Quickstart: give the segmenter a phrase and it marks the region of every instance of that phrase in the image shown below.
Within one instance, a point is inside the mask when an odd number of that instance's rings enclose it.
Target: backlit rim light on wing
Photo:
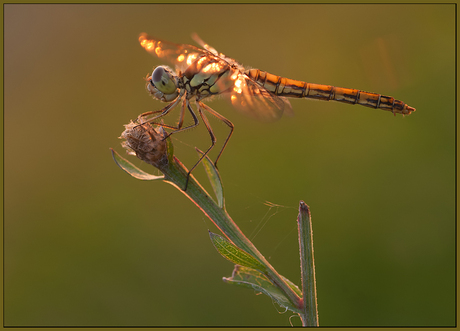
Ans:
[[[197,54],[196,53],[192,53],[194,54],[190,54],[187,58],[187,62],[186,60],[187,65],[191,65],[193,61],[197,58]]]
[[[235,92],[241,94],[242,92],[244,80],[242,77],[240,77],[235,81],[234,90]]]
[[[163,55],[163,53],[161,45],[161,41],[159,41],[156,43],[154,41],[146,39],[145,36],[141,35],[139,38],[140,45],[145,49],[148,51],[149,51],[153,50],[157,56],[162,57]],[[156,44],[156,48],[155,45]]]
[[[210,64],[209,64],[205,67],[204,67],[202,71],[206,73],[209,72],[216,72],[220,71],[222,67],[217,63],[212,63]]]
[[[143,48],[147,50],[151,50],[154,46],[155,43],[153,41],[145,39],[143,36],[140,36],[139,38],[140,44]]]

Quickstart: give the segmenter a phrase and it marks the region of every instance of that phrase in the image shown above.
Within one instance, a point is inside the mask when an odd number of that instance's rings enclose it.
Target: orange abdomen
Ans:
[[[258,69],[250,69],[244,73],[271,92],[279,96],[301,98],[309,98],[329,101],[334,100],[340,102],[352,104],[356,104],[368,107],[385,110],[401,114],[408,115],[417,109],[409,106],[403,102],[392,97],[374,93],[354,89],[344,88],[318,84],[313,84],[274,75]]]

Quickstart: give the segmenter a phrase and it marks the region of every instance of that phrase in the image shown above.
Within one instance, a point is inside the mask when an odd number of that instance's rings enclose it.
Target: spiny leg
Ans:
[[[203,121],[210,135],[211,139],[211,146],[204,152],[200,158],[196,163],[189,171],[187,175],[184,191],[186,191],[188,184],[189,178],[191,174],[191,173],[195,168],[210,151],[214,146],[216,142],[216,139],[211,127],[205,114],[199,104],[203,105],[202,104],[197,102],[197,107],[199,114]],[[190,104],[188,104],[189,109],[193,114],[193,111],[190,106]]]
[[[181,112],[179,120],[177,127],[169,127],[175,131],[173,131],[166,135],[164,139],[168,138],[168,137],[174,133],[175,133],[187,130],[197,126],[199,123],[199,121],[196,115],[191,107],[188,99],[184,99],[183,103],[181,107]],[[188,126],[182,128],[184,117],[186,107],[188,109],[194,121],[194,123]]]
[[[186,106],[186,101],[187,101],[185,98],[181,106],[181,111],[179,119],[177,128],[179,129],[182,128],[183,123],[184,119],[185,110]]]
[[[186,127],[182,127],[183,125],[184,116],[186,105],[188,104],[188,100],[184,98],[181,108],[180,117],[177,126],[174,126],[162,123],[155,122],[155,120],[162,117],[166,115],[177,105],[178,101],[174,101],[173,104],[169,104],[168,106],[161,110],[157,111],[150,111],[142,114],[138,116],[138,122],[141,117],[157,113],[162,113],[142,123],[147,122],[153,124],[169,129],[174,130],[166,135],[163,139],[164,140],[174,133],[186,130],[198,126],[199,122],[197,117],[191,108],[188,108],[193,118],[194,122],[192,125]]]
[[[217,112],[210,107],[205,104],[201,102],[198,102],[200,106],[207,110],[208,112],[216,117],[222,121],[228,126],[230,127],[230,132],[227,137],[216,159],[214,163],[214,164],[217,169],[217,163],[227,145],[229,140],[233,133],[234,127],[233,123]]]
[[[137,120],[140,124],[149,123],[154,123],[154,119],[155,120],[164,116],[168,114],[173,108],[177,106],[177,105],[181,99],[179,96],[177,99],[176,99],[165,107],[163,109],[155,111],[151,111],[143,113],[138,116]],[[161,114],[155,116],[152,118],[145,121],[141,118],[150,115],[156,114],[159,113]]]

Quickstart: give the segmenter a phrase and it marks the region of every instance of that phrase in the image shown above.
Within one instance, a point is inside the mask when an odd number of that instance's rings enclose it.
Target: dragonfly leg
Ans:
[[[181,112],[177,127],[171,127],[169,128],[175,130],[166,135],[164,139],[168,138],[168,137],[174,133],[175,133],[187,130],[197,126],[199,123],[199,121],[195,113],[191,107],[189,101],[190,100],[184,99],[183,103],[181,107]],[[184,117],[186,107],[188,109],[194,121],[194,123],[188,126],[182,128]]]
[[[163,140],[167,139],[171,134],[189,129],[194,127],[199,124],[198,118],[193,111],[189,106],[188,108],[193,118],[194,122],[192,125],[186,127],[182,127],[183,125],[184,116],[186,105],[188,101],[184,99],[183,104],[182,102],[180,117],[177,126],[174,126],[162,123],[155,122],[155,120],[162,117],[166,115],[177,105],[178,101],[173,101],[174,105],[170,104],[162,110],[146,112],[138,116],[138,122],[144,123],[148,122],[149,123],[158,125],[168,129],[174,130],[166,135]],[[145,116],[151,115],[157,113],[161,113],[146,121],[140,119]]]
[[[195,164],[189,171],[187,175],[184,191],[186,191],[191,172],[196,168],[196,167],[211,150],[214,146],[216,142],[216,139],[208,120],[201,107],[202,103],[201,102],[197,102],[197,107],[199,114],[202,119],[211,138],[211,146],[204,152],[200,158]],[[190,106],[190,104],[188,104],[189,109],[193,114],[193,111]]]
[[[182,128],[184,117],[186,105],[186,99],[184,99],[184,100],[181,107],[181,111],[179,119],[177,128],[179,129]],[[193,116],[195,120],[196,117],[197,116]],[[193,115],[195,115],[194,113]]]
[[[204,104],[205,103],[198,102],[200,106],[207,110],[208,112],[216,117],[226,124],[230,128],[230,132],[227,137],[214,163],[214,164],[217,169],[217,163],[228,143],[232,135],[234,130],[234,126],[233,123],[217,112],[210,107]]]
[[[148,123],[152,123],[160,125],[160,124],[154,122],[155,120],[164,116],[168,114],[173,108],[177,106],[177,105],[181,99],[179,96],[178,98],[171,103],[167,105],[167,106],[160,110],[155,111],[151,111],[143,113],[138,116],[137,121],[141,124]],[[146,120],[142,118],[149,115],[157,114],[159,113],[159,115],[157,115],[150,119]],[[161,126],[167,127],[168,128],[170,126],[161,124]]]

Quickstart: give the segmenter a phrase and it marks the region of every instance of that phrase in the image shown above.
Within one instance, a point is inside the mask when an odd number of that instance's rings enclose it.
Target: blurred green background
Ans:
[[[332,102],[292,100],[295,117],[284,117],[276,123],[258,123],[233,110],[223,98],[207,103],[235,123],[235,134],[219,163],[229,213],[280,273],[299,285],[300,279],[296,219],[299,200],[304,200],[312,210],[320,326],[454,326],[455,315],[455,5],[4,5],[4,324],[12,326],[289,326],[289,312],[282,315],[268,297],[223,283],[221,278],[232,274],[232,264],[221,257],[212,246],[206,229],[217,232],[212,223],[184,195],[166,183],[136,181],[117,167],[111,158],[109,146],[124,154],[119,138],[124,124],[143,112],[164,107],[145,92],[143,77],[161,62],[144,51],[136,41],[141,31],[177,43],[192,43],[192,31],[218,50],[246,65],[290,78],[381,93],[400,99],[417,109],[410,117],[394,116],[389,112]],[[193,146],[205,149],[210,139],[203,125],[173,137],[177,156],[189,167],[198,159]],[[221,144],[229,129],[218,121],[210,121]],[[208,181],[200,167],[195,174],[202,183]],[[131,156],[133,164],[156,173]],[[266,200],[282,207],[267,207]],[[175,122],[178,110],[168,120]]]

